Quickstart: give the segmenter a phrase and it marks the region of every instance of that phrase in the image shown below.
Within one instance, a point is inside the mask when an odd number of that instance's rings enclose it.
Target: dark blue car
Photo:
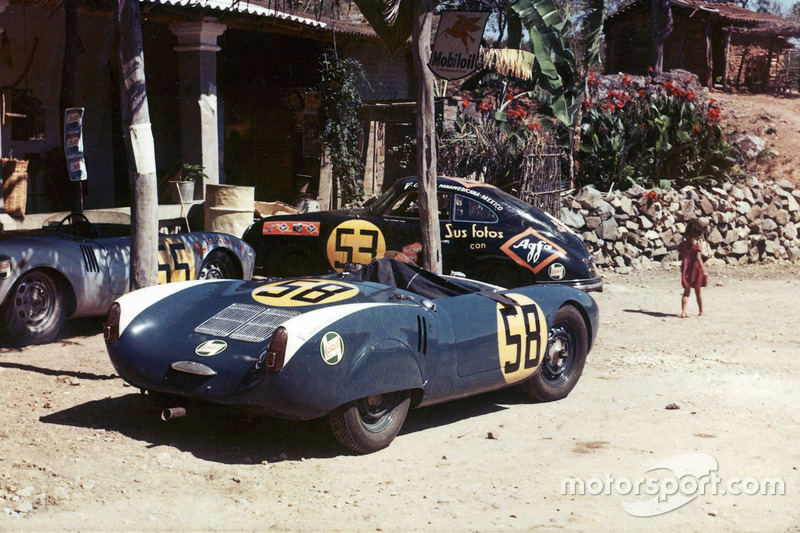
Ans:
[[[595,270],[591,257],[581,240],[563,223],[491,185],[463,179],[438,178],[438,199],[444,273],[459,272],[471,278],[506,287],[514,287],[542,283],[567,285],[584,290],[601,290],[602,282]],[[397,250],[416,261],[422,251],[417,196],[419,183],[415,177],[399,181],[377,200],[363,208],[270,217],[257,220],[242,236],[256,251],[255,274],[267,276],[290,276],[313,275],[342,271],[347,263],[365,263],[387,250]]]
[[[327,417],[335,436],[346,447],[361,454],[387,447],[399,432],[409,408],[433,404],[511,386],[519,386],[534,400],[551,401],[566,397],[577,383],[598,330],[598,310],[591,295],[567,286],[539,285],[508,290],[469,280],[437,276],[410,263],[381,258],[356,271],[317,277],[245,282],[227,280],[179,283],[139,290],[118,299],[112,306],[105,323],[106,342],[112,364],[123,380],[169,402],[163,418],[183,413],[192,400],[253,409],[270,416],[292,419]]]

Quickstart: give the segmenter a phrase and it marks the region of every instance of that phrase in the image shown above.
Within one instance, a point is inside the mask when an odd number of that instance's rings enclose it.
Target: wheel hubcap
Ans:
[[[552,382],[563,383],[569,379],[572,367],[574,363],[575,338],[573,333],[563,326],[554,326],[549,333],[549,337],[548,350],[542,367],[543,375],[548,381]]]
[[[203,267],[200,273],[200,279],[224,279],[225,277],[221,267],[218,263],[213,262]]]
[[[46,321],[51,315],[54,304],[53,298],[46,283],[42,280],[37,278],[31,278],[19,286],[14,303],[14,313],[21,318],[29,325],[34,325]]]
[[[383,395],[375,395],[359,400],[358,405],[358,409],[362,423],[366,429],[372,432],[379,432],[386,428],[392,421],[396,404],[396,394],[385,394]]]

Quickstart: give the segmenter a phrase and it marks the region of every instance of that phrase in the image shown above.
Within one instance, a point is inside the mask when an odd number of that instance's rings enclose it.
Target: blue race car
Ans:
[[[511,386],[520,386],[533,400],[552,401],[566,397],[577,383],[598,330],[598,308],[589,294],[567,286],[539,285],[509,290],[466,279],[438,276],[407,262],[383,257],[355,271],[316,277],[244,282],[228,280],[186,282],[139,290],[118,299],[110,308],[105,325],[105,338],[112,365],[126,382],[172,404],[161,417],[184,414],[188,403],[198,401],[252,409],[273,417],[302,420],[327,417],[336,439],[355,453],[369,453],[388,446],[401,429],[409,408],[429,405]]]

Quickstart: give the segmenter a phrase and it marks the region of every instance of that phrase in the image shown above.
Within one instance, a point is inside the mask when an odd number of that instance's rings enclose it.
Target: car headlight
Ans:
[[[10,278],[13,272],[13,263],[10,257],[4,255],[0,255],[0,280]]]

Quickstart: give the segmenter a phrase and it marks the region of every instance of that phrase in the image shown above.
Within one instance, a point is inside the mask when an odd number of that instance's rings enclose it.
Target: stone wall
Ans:
[[[708,190],[688,186],[681,189],[658,192],[635,187],[623,192],[602,193],[590,187],[585,187],[564,198],[561,220],[580,235],[590,252],[594,253],[598,267],[622,270],[645,267],[655,262],[678,261],[677,249],[688,220],[698,219],[706,225],[706,239],[710,247],[711,260],[732,264],[771,262],[782,260],[800,261],[800,191],[790,182],[761,182],[751,177],[746,183],[730,184]]]

